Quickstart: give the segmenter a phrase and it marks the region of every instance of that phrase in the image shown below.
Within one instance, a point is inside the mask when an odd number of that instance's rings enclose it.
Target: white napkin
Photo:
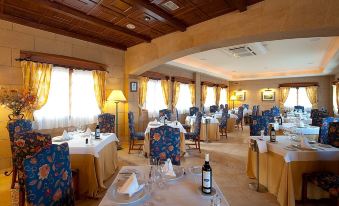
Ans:
[[[307,138],[303,138],[301,142],[301,148],[312,149],[314,148],[309,144],[309,143]]]
[[[138,184],[137,178],[135,173],[132,173],[132,174],[126,181],[117,191],[122,194],[128,194],[130,198],[134,193],[135,193],[141,190],[144,186],[143,184],[141,185]]]
[[[69,136],[66,130],[64,130],[62,135],[62,139],[67,140],[69,139]]]
[[[91,134],[91,129],[89,128],[88,127],[85,133],[90,134]]]
[[[257,143],[258,147],[260,153],[266,153],[267,151],[267,145],[265,140],[263,140],[257,139]]]
[[[167,176],[176,177],[176,175],[173,169],[173,165],[172,164],[171,159],[168,158],[166,162],[165,163],[164,167],[164,171],[167,171],[165,175]]]

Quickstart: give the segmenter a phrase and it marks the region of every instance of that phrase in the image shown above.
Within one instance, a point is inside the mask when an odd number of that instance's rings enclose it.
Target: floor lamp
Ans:
[[[233,103],[232,107],[234,110],[234,101],[236,100],[236,96],[232,95],[230,98],[230,99],[232,102]]]
[[[122,149],[120,142],[120,140],[118,136],[119,129],[118,128],[118,110],[119,112],[118,108],[118,104],[121,102],[125,102],[126,100],[126,99],[122,91],[120,90],[113,90],[109,96],[107,100],[109,102],[114,102],[116,105],[116,111],[115,132],[118,139],[119,140],[118,147],[119,150]]]

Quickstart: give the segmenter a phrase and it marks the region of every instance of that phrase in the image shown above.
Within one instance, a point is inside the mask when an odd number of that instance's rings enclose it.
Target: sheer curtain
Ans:
[[[295,105],[296,107],[297,105],[301,106],[305,106],[305,110],[310,110],[312,107],[312,105],[309,99],[308,98],[306,91],[306,88],[302,87],[299,88],[290,88],[288,96],[284,104],[284,107],[289,110],[293,110]]]
[[[158,117],[159,113],[159,110],[167,108],[163,94],[160,80],[149,80],[147,83],[147,87],[146,98],[144,108],[146,108],[148,110],[148,114],[150,118]]]
[[[220,97],[219,104],[223,104],[223,105],[227,104],[227,92],[226,88],[222,88],[220,92]]]
[[[71,123],[73,126],[91,124],[97,122],[97,116],[101,113],[97,103],[94,88],[94,82],[92,72],[93,71],[74,70],[72,74],[71,91]]]
[[[180,89],[179,94],[178,101],[176,105],[176,109],[178,110],[179,114],[187,113],[189,110],[189,108],[193,106],[192,103],[191,98],[191,94],[189,86],[189,84],[184,84],[180,83]]]
[[[34,112],[34,117],[37,123],[39,129],[48,129],[62,127],[67,127],[69,124],[69,115],[70,111],[69,104],[69,70],[61,67],[53,67],[51,76],[51,80],[49,94],[47,102],[41,109]]]
[[[210,110],[209,109],[209,108],[211,105],[215,105],[216,104],[215,91],[214,87],[207,87],[207,93],[205,102],[204,106],[207,110],[204,111]]]
[[[306,110],[310,111],[312,108],[312,104],[309,99],[307,95],[306,88],[304,87],[300,87],[298,90],[298,105],[303,106],[304,106],[305,110]]]

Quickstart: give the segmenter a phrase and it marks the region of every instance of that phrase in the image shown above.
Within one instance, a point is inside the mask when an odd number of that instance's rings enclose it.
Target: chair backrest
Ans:
[[[272,110],[265,110],[263,111],[262,112],[262,116],[273,116],[272,112],[270,111]]]
[[[271,108],[271,112],[274,117],[279,116],[280,116],[280,109],[276,106],[274,106]]]
[[[243,111],[244,109],[241,105],[238,109],[238,114],[237,112],[238,119],[237,117],[236,123],[238,124],[242,121],[243,117]]]
[[[50,145],[41,149],[41,150],[33,156],[26,159],[23,162],[26,179],[25,181],[27,202],[31,205],[74,205],[74,192],[72,184],[72,174],[70,165],[69,148],[67,142],[60,145]]]
[[[318,110],[316,111],[314,111],[312,119],[312,126],[317,126],[321,127],[322,123],[323,123],[323,119],[329,117],[329,115],[328,114]]]
[[[226,128],[227,128],[228,112],[228,108],[224,108],[222,111],[222,116],[220,122],[219,127],[223,129]]]
[[[201,126],[202,118],[202,113],[200,112],[198,112],[196,116],[195,126],[194,131],[193,133],[197,136],[198,135],[200,135]]]
[[[198,111],[199,113],[199,108],[197,107],[190,107],[189,112],[189,116],[197,115],[196,114]]]
[[[294,111],[299,111],[300,109],[303,113],[304,111],[304,106],[301,106],[297,105],[299,106],[294,106]]]
[[[322,124],[320,128],[320,130],[319,139],[320,143],[324,144],[328,144],[330,143],[329,141],[328,134],[329,128],[329,124],[332,122],[339,122],[339,118],[329,117],[325,118],[323,118]]]
[[[252,116],[257,116],[257,107],[255,104],[252,109]]]
[[[268,135],[268,130],[269,124],[271,120],[272,119],[266,116],[252,116],[252,120],[250,124],[250,136],[260,136],[261,134],[261,130],[264,130],[264,134],[267,135]]]
[[[335,147],[339,148],[339,122],[331,122],[330,124],[329,122],[328,136],[329,144]]]
[[[242,105],[244,109],[249,109],[249,104],[244,104]]]
[[[25,181],[24,180],[25,178],[23,169],[23,163],[24,159],[32,156],[43,148],[52,144],[52,139],[50,135],[48,134],[43,134],[31,131],[27,132],[23,132],[17,133],[14,136],[14,143],[13,147],[14,153],[14,165],[17,169],[18,171],[18,180],[20,186],[23,186]]]
[[[316,117],[315,116],[317,112],[318,113],[319,110],[317,109],[311,109],[310,116],[312,118]]]
[[[216,105],[211,105],[210,108],[210,113],[214,113],[218,111],[218,106]]]
[[[154,157],[158,159],[162,162],[167,160],[169,157],[171,160],[173,165],[180,165],[180,132],[179,128],[173,128],[169,126],[165,125],[157,128],[151,128],[150,131],[150,157]]]
[[[130,135],[130,139],[133,139],[135,135],[135,125],[134,118],[134,114],[133,112],[129,112],[128,115],[128,122]]]
[[[98,116],[98,121],[101,134],[102,133],[114,133],[115,131],[115,115],[108,113],[104,113],[99,115]]]
[[[168,109],[161,109],[163,110],[159,110],[159,117],[165,116],[166,115],[168,120],[172,119],[171,118],[171,111]]]
[[[222,104],[220,104],[219,109],[222,110],[224,109],[224,105]]]

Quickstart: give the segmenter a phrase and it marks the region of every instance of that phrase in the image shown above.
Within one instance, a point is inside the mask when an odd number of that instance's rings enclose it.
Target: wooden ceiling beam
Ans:
[[[182,31],[186,31],[187,26],[186,25],[185,23],[175,18],[163,10],[148,1],[142,0],[127,0],[132,4],[133,4],[137,6],[141,9],[148,12],[151,15],[157,18],[161,21],[165,23],[167,23],[173,26],[179,30]]]
[[[122,50],[126,50],[127,48],[126,46],[118,43],[104,40],[99,38],[93,37],[91,37],[84,35],[72,32],[49,26],[44,24],[40,24],[21,18],[1,13],[0,14],[0,19],[1,19],[12,22],[35,28],[40,29],[59,34],[87,41],[110,47],[116,48]]]
[[[47,0],[34,0],[34,3],[44,8],[52,10],[56,12],[61,13],[65,15],[70,16],[77,19],[81,21],[83,21],[99,26],[111,29],[133,37],[137,38],[146,42],[150,42],[151,38],[149,37],[119,26],[113,24],[97,18],[86,14],[82,12],[72,8],[56,2]]]
[[[243,12],[247,10],[247,5],[246,0],[225,0],[226,4],[230,5],[232,7],[237,9],[241,12]]]

